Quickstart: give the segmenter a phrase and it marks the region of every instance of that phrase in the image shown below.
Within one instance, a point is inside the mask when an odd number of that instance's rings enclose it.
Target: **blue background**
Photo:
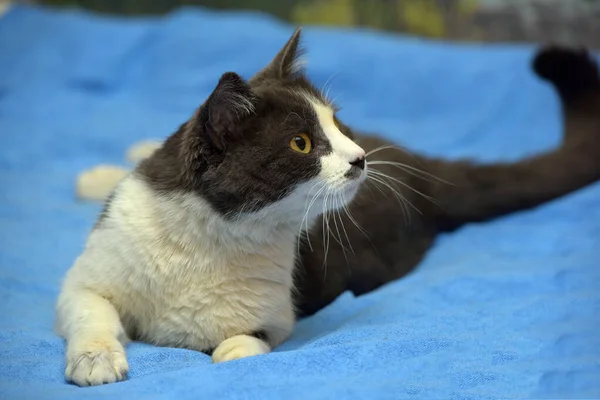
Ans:
[[[231,69],[248,78],[268,62],[294,29],[259,14],[212,13],[201,9],[182,9],[159,19],[125,20],[18,6],[0,20],[0,399],[60,399],[105,398],[147,399],[250,398],[262,399],[403,398],[481,399],[600,396],[600,249],[600,183],[531,211],[519,213],[488,223],[469,225],[450,235],[441,236],[415,273],[358,299],[347,293],[322,312],[299,323],[291,339],[271,354],[214,366],[207,355],[187,350],[161,348],[135,343],[129,347],[130,379],[124,383],[81,389],[64,383],[64,342],[53,334],[54,304],[62,277],[80,251],[101,205],[76,202],[73,185],[79,172],[100,162],[122,163],[127,148],[138,140],[166,137],[209,95],[221,73]],[[513,160],[557,146],[562,131],[557,95],[529,71],[532,46],[452,45],[366,31],[306,28],[304,39],[309,58],[308,73],[317,84],[331,86],[330,93],[343,108],[340,117],[355,128],[380,133],[419,152],[451,158],[470,157],[482,161]]]

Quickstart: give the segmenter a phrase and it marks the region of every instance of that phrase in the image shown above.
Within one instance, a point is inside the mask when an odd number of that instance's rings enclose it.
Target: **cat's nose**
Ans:
[[[351,165],[359,168],[362,170],[364,170],[365,166],[365,158],[366,157],[362,156],[350,162]]]

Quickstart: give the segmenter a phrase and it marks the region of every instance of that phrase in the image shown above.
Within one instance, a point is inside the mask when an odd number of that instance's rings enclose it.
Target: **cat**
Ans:
[[[89,237],[84,251],[67,274],[57,305],[57,331],[68,340],[66,378],[78,385],[93,385],[125,379],[128,369],[124,346],[129,339],[208,352],[216,363],[269,352],[289,335],[296,319],[318,311],[348,289],[360,296],[413,270],[438,233],[451,230],[471,221],[481,221],[543,203],[600,179],[600,118],[594,114],[600,104],[600,80],[596,66],[586,52],[550,46],[539,53],[534,62],[535,72],[555,85],[562,100],[566,123],[564,143],[556,150],[512,164],[481,165],[432,159],[410,153],[377,137],[355,133],[335,116],[335,107],[308,80],[297,64],[300,34],[298,29],[268,66],[246,82],[234,73],[225,73],[210,96],[189,121],[117,184]],[[415,207],[397,201],[399,195]]]
[[[155,152],[119,183],[89,236],[84,250],[67,273],[57,304],[57,330],[67,341],[65,378],[81,386],[107,383],[125,379],[128,369],[124,346],[130,337],[158,345],[188,348],[211,353],[215,363],[268,352],[288,337],[294,326],[293,284],[299,229],[304,224],[311,227],[321,212],[346,205],[356,194],[368,171],[365,151],[343,133],[335,116],[335,107],[298,72],[295,56],[300,35],[299,29],[268,66],[247,82],[233,71],[223,74],[214,90],[192,117]],[[332,194],[340,199],[335,205],[326,201]],[[308,200],[316,206],[306,210]]]

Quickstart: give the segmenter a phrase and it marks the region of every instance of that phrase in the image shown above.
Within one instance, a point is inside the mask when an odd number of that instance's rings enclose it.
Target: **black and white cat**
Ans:
[[[335,106],[312,86],[295,64],[300,34],[298,30],[268,66],[247,82],[234,73],[224,73],[212,94],[190,120],[116,186],[87,242],[85,249],[68,273],[57,305],[57,331],[68,340],[66,378],[79,385],[95,385],[125,379],[128,369],[124,346],[130,338],[159,345],[181,347],[212,353],[213,361],[219,362],[266,353],[289,337],[296,317],[316,312],[348,288],[359,295],[407,273],[416,265],[438,232],[454,228],[463,223],[491,218],[511,211],[531,207],[600,179],[600,117],[595,114],[600,103],[600,78],[587,54],[557,49],[548,50],[536,59],[537,72],[556,83],[566,108],[567,126],[564,144],[557,150],[514,164],[482,166],[429,159],[403,151],[375,137],[356,135],[335,117]],[[404,223],[414,209],[400,207],[396,194],[411,202],[424,215],[413,215],[410,224]],[[435,198],[439,205],[426,200],[423,196]]]
[[[122,380],[128,369],[124,348],[128,335],[158,345],[183,347],[212,352],[213,361],[219,362],[265,353],[288,337],[294,326],[293,277],[300,227],[304,224],[310,228],[324,210],[342,206],[352,200],[366,176],[365,151],[342,133],[336,119],[334,106],[293,69],[299,30],[271,64],[249,82],[230,72],[223,75],[213,92],[192,118],[167,140],[164,145],[119,184],[88,239],[85,249],[68,273],[58,303],[58,329],[67,340],[67,378],[80,385],[91,385]],[[338,202],[326,201],[333,196]]]

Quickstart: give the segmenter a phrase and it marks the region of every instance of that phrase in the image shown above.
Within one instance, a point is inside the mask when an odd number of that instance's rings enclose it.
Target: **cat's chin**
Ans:
[[[360,186],[360,182],[354,182],[353,184],[349,185],[342,190],[342,196],[348,200],[349,203],[354,197],[358,191],[358,190]]]
[[[364,181],[364,179],[357,179],[349,181],[341,188],[339,192],[341,197],[346,205],[352,201],[356,195],[361,185]]]

